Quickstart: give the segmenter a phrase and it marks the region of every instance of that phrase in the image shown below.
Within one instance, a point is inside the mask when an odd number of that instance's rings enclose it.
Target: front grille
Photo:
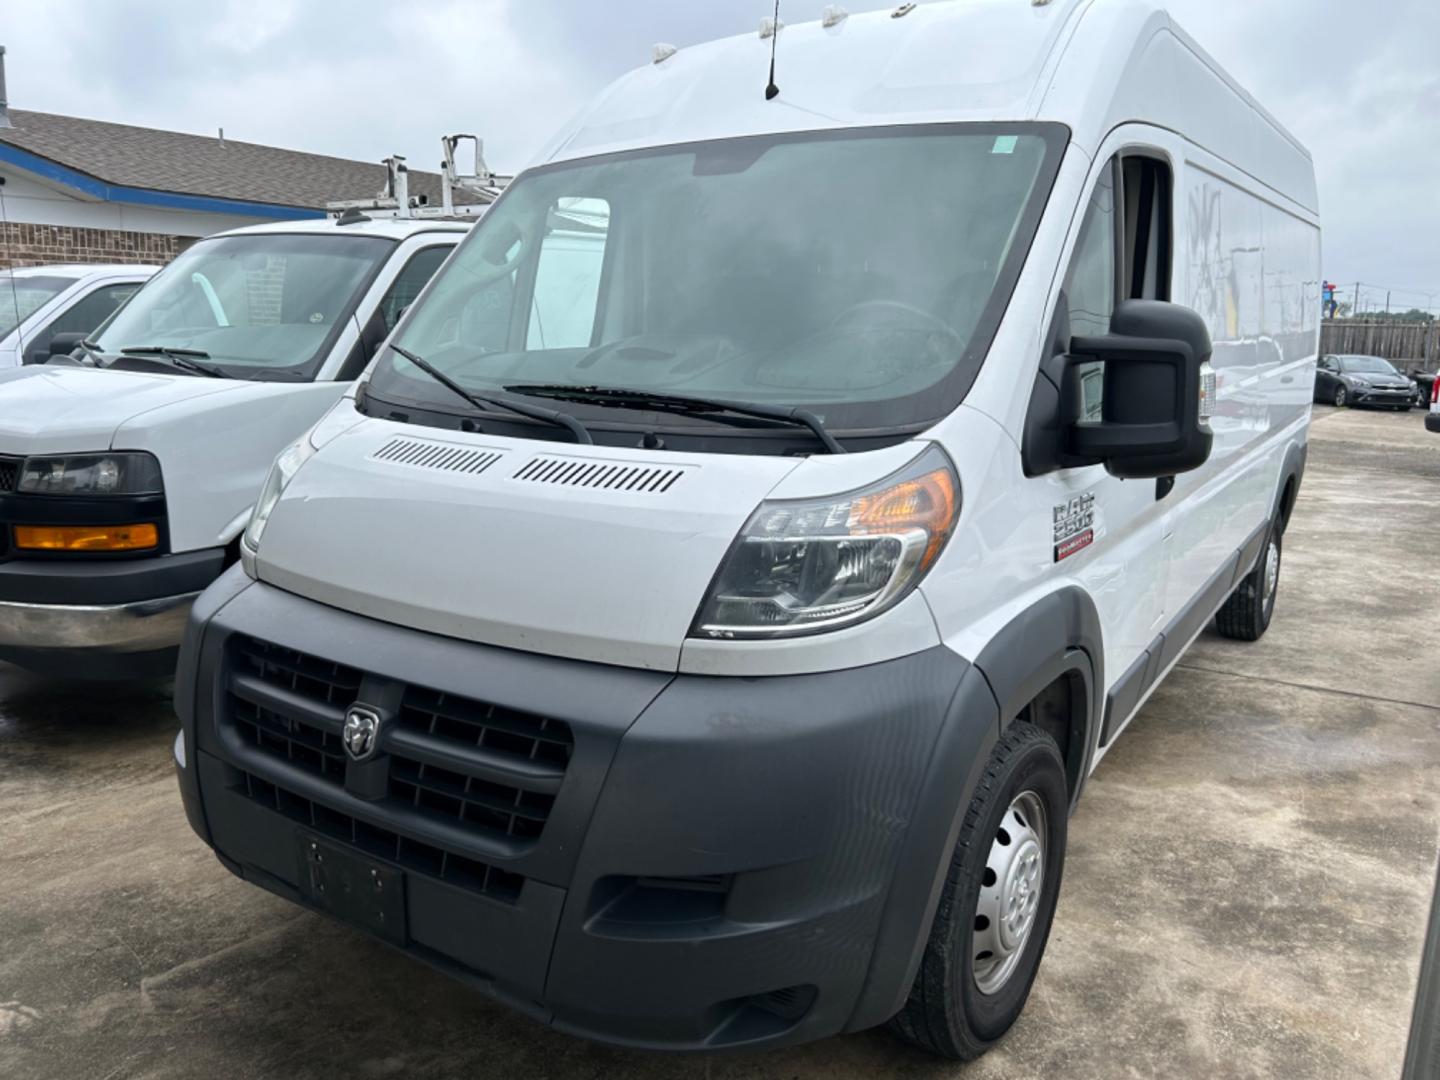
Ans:
[[[369,824],[293,793],[246,772],[237,769],[232,789],[264,808],[281,813],[300,824],[373,856],[387,860],[411,871],[508,903],[515,903],[524,884],[524,877]]]
[[[21,466],[23,459],[11,457],[0,457],[0,492],[13,492],[18,485]]]
[[[570,726],[558,720],[413,685],[405,685],[396,719],[381,734],[381,757],[389,763],[385,799],[433,819],[462,825],[478,834],[527,846],[540,838],[574,747]],[[336,786],[345,786],[348,761],[341,738],[345,710],[360,697],[363,674],[353,668],[251,638],[235,638],[229,717],[241,739],[267,755],[284,760]]]
[[[357,699],[362,675],[358,670],[255,639],[244,638],[237,641],[238,666],[265,681],[298,694],[309,700],[344,709]]]

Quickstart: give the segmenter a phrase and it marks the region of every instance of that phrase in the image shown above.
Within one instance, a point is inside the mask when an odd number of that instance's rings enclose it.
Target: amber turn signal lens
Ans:
[[[938,469],[871,495],[855,499],[850,516],[851,531],[858,534],[896,532],[908,528],[924,528],[931,537],[919,568],[927,569],[937,556],[953,528],[958,509],[953,474],[945,469]]]
[[[47,551],[127,551],[142,550],[158,546],[158,529],[154,523],[111,526],[15,526],[14,540],[16,549]]]

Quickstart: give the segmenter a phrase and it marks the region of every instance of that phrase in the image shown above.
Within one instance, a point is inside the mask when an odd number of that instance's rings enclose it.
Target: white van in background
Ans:
[[[18,268],[0,272],[0,370],[27,364],[44,363],[51,354],[51,345],[58,336],[89,335],[127,301],[158,270],[158,266],[115,264],[111,265],[71,264]]]
[[[1319,224],[1313,166],[1306,152],[1159,9],[1139,0],[963,0],[783,28],[768,90],[769,41],[751,36],[669,51],[602,93],[512,186],[444,267],[353,392],[275,461],[233,568],[195,604],[176,676],[178,778],[191,825],[244,880],[361,928],[566,1031],[629,1046],[701,1050],[802,1041],[883,1024],[934,1053],[970,1059],[1009,1030],[1036,977],[1059,891],[1069,813],[1093,769],[1196,635],[1209,624],[1242,641],[1263,635],[1276,605],[1284,532],[1304,471],[1320,312]]]
[[[64,358],[0,373],[0,659],[42,672],[74,677],[139,678],[171,672],[189,605],[238,555],[237,541],[273,456],[334,404],[470,226],[445,220],[364,218],[346,223],[325,219],[241,228],[199,241],[157,274],[108,324],[76,350],[83,362]]]

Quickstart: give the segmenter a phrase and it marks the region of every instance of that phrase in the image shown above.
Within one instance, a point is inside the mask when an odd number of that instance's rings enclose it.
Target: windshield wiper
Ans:
[[[588,431],[577,419],[563,412],[516,402],[511,402],[474,393],[464,388],[420,356],[390,341],[387,346],[440,384],[481,412],[496,408],[505,409],[523,416],[551,423],[569,430],[580,444],[593,445],[593,440]]]
[[[512,393],[586,403],[607,407],[640,409],[703,416],[714,413],[726,413],[772,420],[809,429],[830,454],[843,454],[847,451],[829,432],[818,417],[807,410],[790,406],[776,406],[690,396],[659,393],[625,388],[560,384],[506,385],[506,390]]]
[[[164,346],[123,347],[120,351],[122,356],[162,356],[177,368],[214,378],[229,378],[230,376],[219,368],[199,361],[210,359],[209,354],[201,350]]]
[[[103,366],[104,356],[98,345],[86,338],[82,338],[78,343],[78,347],[82,349],[91,360],[97,367]]]

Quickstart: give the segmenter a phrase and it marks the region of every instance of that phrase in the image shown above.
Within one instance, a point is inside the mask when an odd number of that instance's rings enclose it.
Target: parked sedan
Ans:
[[[1343,407],[1355,405],[1369,405],[1408,409],[1418,401],[1420,392],[1417,382],[1400,372],[1388,361],[1379,357],[1355,355],[1326,355],[1319,360],[1314,395],[1315,402]]]
[[[65,265],[30,267],[0,272],[0,370],[24,364],[44,363],[50,356],[52,340],[59,335],[89,335],[158,270],[154,265]]]

